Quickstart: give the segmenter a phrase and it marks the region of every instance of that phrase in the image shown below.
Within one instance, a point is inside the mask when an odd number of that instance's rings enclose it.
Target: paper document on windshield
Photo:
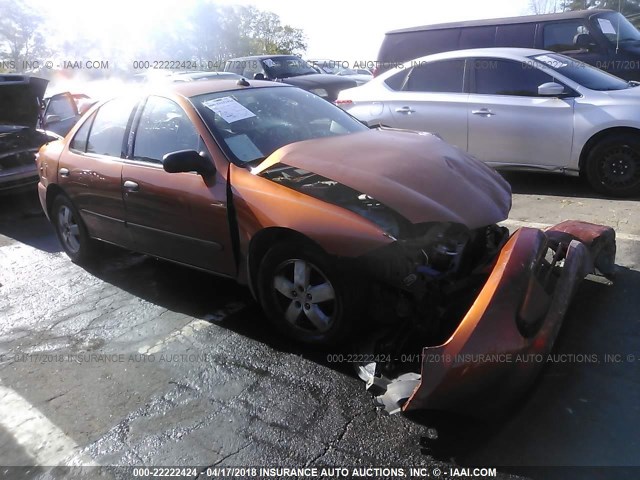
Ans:
[[[598,22],[603,34],[616,34],[616,31],[611,21],[607,19],[603,18],[598,18]]]
[[[560,68],[565,67],[569,64],[563,62],[558,59],[553,58],[547,55],[540,55],[535,57],[536,60],[544,63],[548,65],[553,68]]]
[[[231,123],[248,118],[255,117],[255,114],[231,97],[228,96],[220,98],[204,101],[203,105],[219,115],[222,119],[228,123]]]

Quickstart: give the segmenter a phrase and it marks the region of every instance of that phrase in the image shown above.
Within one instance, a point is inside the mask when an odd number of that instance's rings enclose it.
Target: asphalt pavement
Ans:
[[[438,468],[445,479],[466,467],[496,467],[500,478],[522,475],[532,478],[591,478],[592,467],[639,466],[640,438],[640,220],[638,200],[613,200],[597,197],[576,178],[534,174],[507,174],[514,191],[514,203],[507,227],[551,225],[570,218],[614,226],[618,235],[617,274],[613,285],[584,281],[570,309],[553,352],[558,361],[549,363],[527,395],[500,421],[476,422],[436,415],[390,416],[377,408],[350,365],[331,363],[330,351],[295,345],[275,333],[247,290],[233,282],[105,245],[96,264],[84,268],[71,263],[62,251],[33,191],[0,198],[0,465],[32,466],[37,465],[199,466],[196,476],[206,467],[245,466],[315,467],[334,466]],[[637,478],[638,470],[608,468],[597,478]],[[38,476],[38,469],[0,469],[0,478]],[[435,426],[440,439],[429,441]]]

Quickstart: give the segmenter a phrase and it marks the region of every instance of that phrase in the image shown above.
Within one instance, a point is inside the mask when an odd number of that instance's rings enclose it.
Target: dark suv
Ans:
[[[235,73],[250,79],[279,81],[299,87],[332,102],[336,101],[339,91],[357,86],[355,81],[332,75],[319,73],[311,66],[299,57],[291,55],[265,55],[236,58],[228,60],[225,65],[225,71]]]

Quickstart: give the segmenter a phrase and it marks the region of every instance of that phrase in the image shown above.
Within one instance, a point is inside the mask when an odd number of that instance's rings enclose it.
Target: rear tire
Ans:
[[[586,161],[586,178],[593,189],[600,193],[614,197],[626,197],[640,195],[640,139],[628,134],[616,134],[605,138],[601,141],[590,151]]]
[[[260,301],[265,312],[277,328],[283,333],[297,341],[310,344],[335,345],[347,339],[359,316],[359,299],[347,274],[339,269],[329,256],[314,246],[295,242],[289,242],[274,246],[268,251],[261,262],[258,274],[258,292]]]
[[[94,257],[95,243],[88,234],[86,227],[77,210],[69,198],[61,194],[56,197],[53,203],[51,214],[52,222],[58,238],[65,252],[74,263],[81,264],[87,263]]]

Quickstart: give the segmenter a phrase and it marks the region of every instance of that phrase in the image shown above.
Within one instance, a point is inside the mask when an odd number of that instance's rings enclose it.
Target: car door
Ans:
[[[136,250],[149,254],[231,276],[235,275],[235,263],[232,251],[227,214],[226,185],[225,180],[219,172],[209,177],[204,177],[194,172],[178,173],[168,173],[163,169],[162,160],[164,155],[171,152],[193,149],[203,153],[211,158],[196,128],[183,109],[174,101],[164,97],[150,96],[135,121],[133,148],[123,167],[122,182],[127,225],[133,235]]]
[[[387,83],[391,88],[397,87],[397,91],[390,94],[385,102],[393,120],[391,126],[401,128],[424,131],[438,134],[446,141],[463,149],[467,149],[467,107],[468,93],[465,93],[464,84],[465,59],[450,59],[416,65],[406,73],[400,72],[402,81],[401,85],[394,84],[393,79]]]
[[[569,165],[573,138],[573,121],[574,103],[573,98],[544,97],[538,95],[538,85],[554,81],[553,77],[529,63],[493,58],[482,58],[474,61],[472,88],[468,101],[468,152],[483,161],[495,166],[539,166],[545,168],[562,168]]]
[[[44,110],[42,127],[59,135],[64,136],[70,131],[80,117],[75,100],[70,93],[62,93],[53,96],[49,99]]]
[[[126,139],[133,113],[138,100],[130,98],[121,98],[108,101],[83,122],[70,141],[68,152],[60,157],[58,168],[58,183],[77,207],[91,236],[131,248],[131,238],[126,228],[121,184],[122,160],[126,151]]]

